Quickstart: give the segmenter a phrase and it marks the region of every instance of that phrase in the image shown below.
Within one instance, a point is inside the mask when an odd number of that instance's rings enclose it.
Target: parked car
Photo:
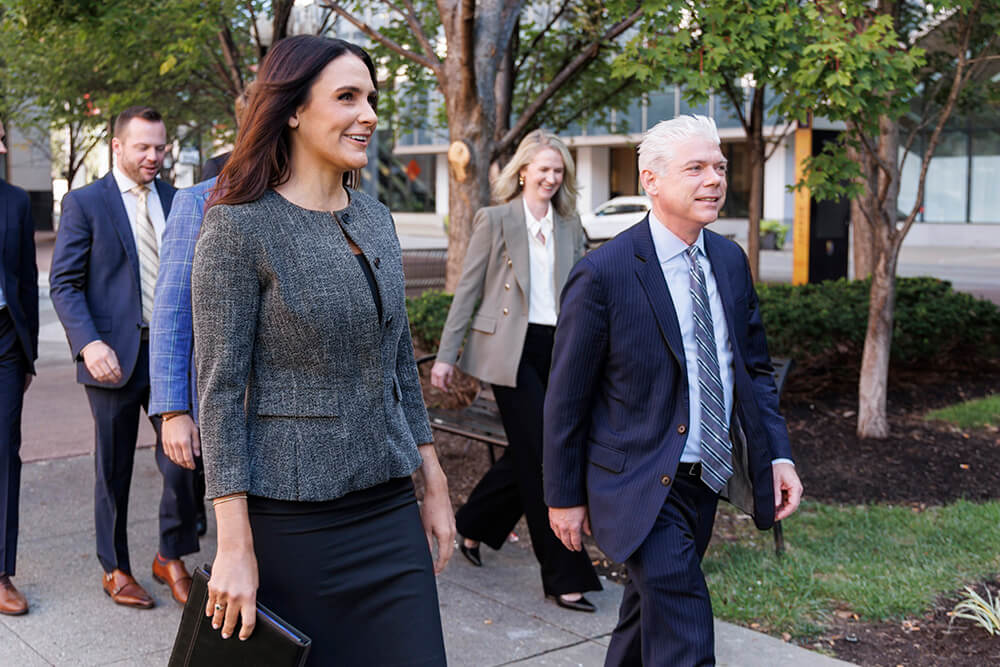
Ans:
[[[582,215],[581,222],[587,237],[588,247],[595,247],[612,238],[622,231],[643,219],[651,207],[649,198],[645,196],[624,196],[612,198],[600,205],[591,213]]]

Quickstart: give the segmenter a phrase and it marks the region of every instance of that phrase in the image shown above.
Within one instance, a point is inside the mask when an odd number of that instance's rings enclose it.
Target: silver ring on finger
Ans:
[[[216,603],[214,606],[215,611],[220,611],[224,609],[224,606],[221,604]]]

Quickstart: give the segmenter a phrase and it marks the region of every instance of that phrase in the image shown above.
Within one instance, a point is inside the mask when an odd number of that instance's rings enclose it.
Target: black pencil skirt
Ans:
[[[308,666],[437,666],[446,664],[437,592],[432,562],[410,478],[401,478],[327,502],[290,502],[251,496],[247,501],[259,572],[258,600],[307,634],[313,641]]]

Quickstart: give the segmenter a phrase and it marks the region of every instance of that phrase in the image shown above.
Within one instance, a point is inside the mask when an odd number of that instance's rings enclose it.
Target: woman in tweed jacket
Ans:
[[[445,659],[434,576],[450,558],[455,532],[446,480],[436,458],[415,365],[405,306],[401,253],[389,212],[377,201],[344,185],[367,162],[366,149],[375,128],[376,81],[372,62],[360,47],[341,41],[303,35],[279,41],[266,55],[234,152],[219,178],[218,194],[205,217],[194,260],[192,294],[207,496],[214,498],[219,535],[206,612],[227,638],[242,618],[241,640],[254,630],[256,596],[313,639],[309,665],[444,665]],[[421,469],[426,487],[422,509],[418,509],[410,474]],[[433,563],[429,545],[436,538],[439,558]]]
[[[581,593],[602,588],[586,551],[569,551],[552,532],[542,494],[542,412],[558,310],[558,297],[574,263],[583,255],[584,235],[576,209],[576,187],[573,161],[564,143],[551,133],[537,129],[526,136],[494,185],[494,198],[505,203],[478,210],[458,286],[446,321],[431,376],[433,385],[447,391],[456,362],[462,370],[492,385],[510,447],[482,478],[457,516],[458,529],[464,539],[460,551],[474,565],[481,566],[480,541],[498,550],[523,513],[526,518],[534,552],[539,561],[544,593],[562,607],[591,613],[596,609]]]

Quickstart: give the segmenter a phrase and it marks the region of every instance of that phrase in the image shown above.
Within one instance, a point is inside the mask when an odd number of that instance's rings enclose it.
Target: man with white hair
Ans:
[[[786,424],[780,415],[770,359],[748,261],[740,246],[704,228],[717,218],[726,196],[726,165],[714,121],[702,116],[682,116],[653,126],[639,146],[640,180],[653,205],[648,217],[582,259],[573,270],[563,291],[545,407],[544,464],[545,497],[553,530],[569,549],[581,549],[582,532],[592,533],[608,557],[627,564],[629,578],[605,665],[687,666],[715,664],[711,602],[700,564],[711,536],[717,502],[720,497],[750,513],[761,530],[795,512],[803,490],[792,460]]]

